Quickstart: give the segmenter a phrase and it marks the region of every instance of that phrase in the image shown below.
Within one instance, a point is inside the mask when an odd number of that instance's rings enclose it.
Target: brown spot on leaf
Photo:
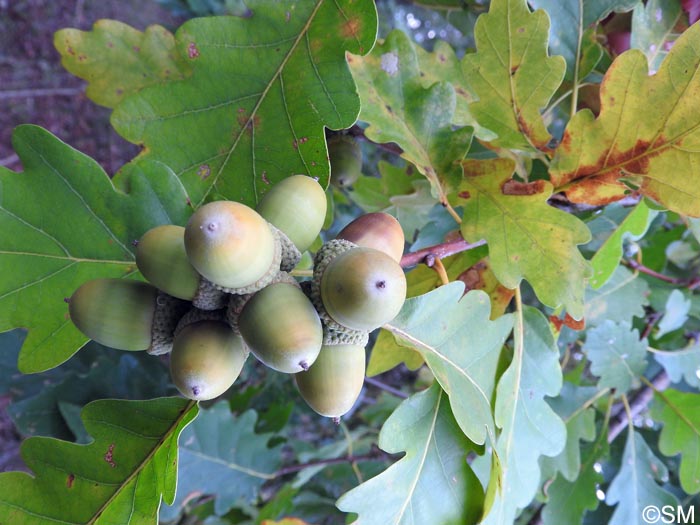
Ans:
[[[133,46],[133,51],[137,53],[140,52],[140,47],[138,46]]]
[[[108,48],[113,48],[114,46],[113,42],[109,41],[110,42],[106,42],[108,43],[106,44]]]
[[[559,332],[564,325],[571,329],[577,331],[583,330],[585,327],[585,319],[575,320],[567,312],[563,320],[557,316],[550,316],[549,320],[556,328]]]
[[[483,276],[484,271],[486,271],[488,267],[484,261],[480,261],[480,262],[461,273],[457,278],[465,284],[465,293],[471,290],[484,289],[486,286]]]
[[[115,468],[116,466],[115,462],[114,461],[114,456],[113,454],[115,446],[113,442],[112,444],[110,444],[107,451],[104,456],[104,460],[111,466],[109,467]]]
[[[526,183],[510,179],[502,185],[501,190],[504,195],[526,195],[526,196],[538,194],[543,192],[545,187],[545,181],[539,180]]]
[[[464,191],[460,191],[457,196],[463,199],[467,199],[471,198],[471,195],[469,191],[465,190]]]
[[[75,478],[75,475],[71,473],[71,474],[68,475],[66,483],[67,488],[71,489],[73,486]]]
[[[360,19],[355,17],[347,20],[342,24],[341,29],[341,33],[345,39],[353,38],[357,38],[362,26]]]
[[[515,75],[519,68],[519,65],[514,65],[516,66],[511,67],[510,71],[510,75],[511,77]]]
[[[78,55],[78,61],[82,62],[86,60],[87,60],[87,56],[85,54],[82,54]]]
[[[461,87],[457,87],[455,90],[457,94],[461,95],[462,96],[467,96],[467,92],[462,88]]]
[[[445,63],[446,61],[446,56],[441,53],[437,55],[440,62]]]
[[[187,49],[189,59],[195,59],[199,57],[200,55],[199,51],[195,43],[194,42],[190,42]]]
[[[66,51],[69,55],[75,55],[75,52],[71,46],[67,46]]]

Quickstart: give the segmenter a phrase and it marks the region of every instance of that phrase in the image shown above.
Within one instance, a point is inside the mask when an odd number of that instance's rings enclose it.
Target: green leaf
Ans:
[[[390,33],[382,44],[376,45],[372,52],[363,58],[352,57],[350,65],[362,102],[362,108],[359,119],[369,124],[365,131],[366,137],[378,143],[394,142],[403,149],[402,157],[413,164],[429,181],[434,195],[442,202],[446,202],[446,196],[460,180],[459,169],[455,162],[465,157],[471,142],[471,128],[451,129],[456,106],[456,97],[454,87],[447,81],[438,82],[426,89],[421,85],[418,59],[414,45],[403,32],[396,30]]]
[[[668,333],[683,327],[687,320],[691,305],[691,301],[685,298],[682,292],[678,290],[672,290],[667,300],[663,315],[657,326],[658,330],[655,335],[657,339]]]
[[[674,30],[682,15],[681,5],[678,0],[648,0],[645,5],[640,3],[634,8],[631,25],[630,47],[640,49],[648,59],[650,69],[653,73],[658,70],[670,47],[675,39]]]
[[[54,34],[54,45],[60,54],[63,67],[74,75],[87,81],[86,95],[96,103],[113,109],[121,100],[145,87],[185,78],[191,71],[190,66],[176,49],[173,35],[160,25],[149,26],[143,33],[119,21],[102,19],[97,21],[89,32],[72,29],[61,29]]]
[[[231,413],[227,402],[222,401],[201,412],[196,421],[183,432],[180,443],[180,459],[177,495],[171,506],[162,508],[161,515],[162,519],[173,519],[193,492],[216,496],[214,508],[217,515],[223,515],[233,507],[244,503],[249,504],[254,502],[263,483],[274,478],[274,474],[281,464],[280,445],[268,449],[267,444],[272,434],[257,434],[254,429],[257,418],[255,410],[249,410],[235,418]]]
[[[367,366],[366,375],[372,377],[390,370],[403,363],[410,370],[416,370],[424,364],[424,360],[420,353],[409,346],[403,345],[389,332],[382,329],[379,334],[375,343],[372,348],[369,361]]]
[[[573,482],[579,474],[581,467],[581,446],[580,441],[593,441],[596,435],[595,420],[595,409],[589,406],[584,408],[589,401],[594,398],[597,391],[596,387],[579,387],[568,382],[564,382],[560,395],[550,400],[549,405],[566,424],[566,445],[559,455],[552,457],[543,457],[540,462],[543,470],[554,473],[559,472],[564,479]]]
[[[525,0],[492,0],[488,13],[480,16],[475,26],[476,53],[466,55],[463,61],[464,72],[479,100],[469,107],[480,124],[499,136],[490,143],[494,146],[519,150],[547,149],[551,138],[540,113],[547,105],[562,81],[566,67],[564,59],[558,56],[549,57],[547,51],[549,18],[542,9],[531,13]]]
[[[551,20],[550,41],[550,49],[553,54],[563,56],[566,61],[566,80],[573,80],[577,69],[579,70],[579,80],[585,76],[585,71],[581,71],[581,54],[583,43],[583,35],[586,29],[614,12],[630,11],[640,0],[529,0],[530,4],[536,8],[546,10]]]
[[[316,177],[325,188],[328,181],[329,168],[323,126],[333,129],[347,128],[358,118],[359,102],[345,59],[345,52],[364,53],[370,50],[375,39],[377,23],[375,7],[370,0],[350,1],[302,0],[270,3],[260,0],[246,2],[253,15],[246,18],[228,16],[192,19],[179,28],[175,35],[176,48],[192,67],[192,74],[185,80],[145,88],[120,102],[112,116],[112,124],[124,138],[146,148],[133,162],[151,159],[166,162],[180,178],[196,208],[207,199],[224,197],[251,205],[255,204],[268,186],[292,174],[303,173]]]
[[[185,426],[196,417],[198,409],[195,403],[181,398],[161,398],[145,401],[100,400],[87,405],[82,412],[82,418],[88,432],[95,440],[88,445],[80,445],[43,437],[30,438],[22,443],[22,457],[35,476],[22,472],[0,473],[0,523],[31,523],[37,525],[63,523],[104,525],[114,523],[140,525],[157,524],[161,498],[170,503],[175,496],[178,436]]]
[[[646,339],[640,340],[638,331],[632,328],[629,322],[616,323],[610,319],[606,321],[588,331],[583,349],[586,353],[591,363],[591,372],[600,378],[598,382],[598,389],[608,388],[615,389],[616,393],[621,394],[638,385],[640,376],[645,372],[647,364],[646,357],[648,343]]]
[[[684,392],[670,389],[656,395],[651,414],[653,418],[663,424],[659,440],[659,449],[665,456],[673,456],[680,453],[680,468],[679,472],[681,486],[687,494],[696,494],[700,492],[700,395],[696,393]]]
[[[647,523],[643,518],[642,512],[645,507],[652,505],[660,509],[669,504],[675,509],[678,505],[678,501],[674,495],[661,488],[654,480],[664,480],[668,474],[666,466],[657,458],[639,433],[635,431],[629,431],[619,471],[609,487],[605,501],[608,505],[617,504],[609,525],[643,525]]]
[[[523,278],[527,279],[542,302],[553,308],[564,306],[572,317],[579,319],[583,316],[585,281],[591,270],[576,246],[589,241],[590,233],[584,223],[572,215],[549,206],[546,202],[552,191],[551,184],[541,180],[526,185],[511,180],[514,168],[513,160],[501,159],[463,161],[464,178],[460,187],[461,195],[464,199],[464,214],[461,230],[465,240],[487,239],[493,271],[500,282],[507,288],[515,289]]]
[[[359,514],[356,525],[400,525],[416,524],[469,525],[477,523],[483,501],[483,493],[480,483],[466,462],[466,457],[475,447],[462,433],[451,412],[447,398],[435,383],[431,388],[404,401],[385,423],[379,436],[379,448],[393,454],[405,452],[404,457],[379,475],[363,483],[340,498],[336,504],[340,510]]]
[[[600,505],[596,492],[599,486],[603,481],[603,476],[595,470],[595,463],[601,460],[608,452],[607,433],[603,432],[598,440],[593,444],[586,444],[581,447],[581,468],[571,480],[560,475],[548,486],[547,491],[548,500],[542,511],[542,518],[544,525],[559,525],[563,524],[572,525],[581,524],[586,511],[595,509]]]
[[[181,186],[167,166],[157,163],[147,163],[131,175],[129,194],[116,190],[111,180],[95,161],[73,149],[46,131],[36,126],[20,126],[13,132],[13,145],[25,169],[21,174],[0,167],[0,232],[0,266],[5,269],[0,275],[0,332],[21,326],[29,329],[19,360],[19,369],[25,373],[41,372],[68,360],[87,340],[68,319],[68,305],[64,302],[82,282],[99,277],[126,277],[136,272],[132,242],[153,226],[172,223],[184,225],[191,211]]]
[[[480,291],[468,292],[463,298],[464,287],[462,282],[448,284],[420,297],[407,299],[401,311],[393,321],[384,325],[402,344],[416,349],[431,369],[437,380],[448,395],[456,418],[464,433],[475,443],[484,444],[488,430],[495,430],[491,410],[491,399],[495,383],[496,370],[501,348],[512,329],[512,316],[506,315],[494,321],[489,321],[490,307],[488,296]]]
[[[563,449],[566,442],[566,426],[545,400],[545,396],[553,397],[559,395],[562,385],[562,374],[558,359],[559,354],[547,320],[542,313],[532,307],[524,307],[522,324],[515,322],[515,340],[523,342],[519,352],[517,346],[511,363],[499,380],[496,397],[495,416],[496,423],[502,430],[495,445],[502,471],[493,507],[484,520],[484,525],[499,525],[513,522],[518,508],[525,508],[536,495],[541,475],[539,463],[540,456],[557,456]]]
[[[633,272],[622,266],[618,266],[612,275],[603,286],[597,289],[587,288],[586,293],[585,318],[587,326],[597,326],[607,321],[632,323],[634,317],[644,318],[645,312],[644,307],[649,304],[649,287],[646,281]]]
[[[474,130],[474,135],[478,138],[485,141],[495,140],[496,136],[493,132],[480,126],[469,109],[469,104],[474,102],[476,98],[465,76],[460,62],[451,46],[446,41],[436,40],[432,53],[428,52],[418,45],[414,44],[419,64],[421,85],[426,89],[437,82],[446,81],[450,82],[455,90],[456,100],[456,105],[452,123],[457,126],[471,126]]]
[[[640,50],[631,50],[620,55],[609,68],[601,87],[601,110],[597,119],[588,109],[578,112],[569,122],[549,172],[556,188],[565,192],[570,201],[602,205],[624,198],[630,189],[621,179],[627,180],[644,195],[674,211],[691,216],[700,216],[700,178],[697,143],[700,139],[700,99],[694,95],[700,88],[700,76],[696,74],[700,65],[700,56],[696,51],[700,41],[700,25],[695,24],[677,40],[656,74],[649,76],[646,56]],[[647,108],[658,108],[651,113]]]
[[[70,371],[63,376],[59,383],[46,385],[37,395],[15,401],[8,407],[8,411],[17,427],[23,434],[48,436],[71,440],[74,434],[60,406],[67,403],[80,408],[91,400],[103,398],[137,399],[148,399],[174,393],[174,389],[168,386],[168,372],[160,361],[145,353],[138,355],[134,353],[115,352],[98,356],[85,372]],[[95,344],[103,353],[108,349]]]
[[[696,344],[687,348],[673,351],[658,351],[654,352],[654,357],[657,362],[663,366],[672,383],[679,383],[683,380],[690,386],[697,389],[700,388],[700,349],[700,344]]]
[[[591,259],[591,264],[593,268],[593,274],[590,284],[593,289],[597,289],[604,285],[618,267],[622,254],[623,243],[626,239],[637,240],[645,234],[652,220],[656,217],[657,213],[649,209],[644,201],[640,201],[621,221],[618,225],[612,225],[614,230],[598,249]]]

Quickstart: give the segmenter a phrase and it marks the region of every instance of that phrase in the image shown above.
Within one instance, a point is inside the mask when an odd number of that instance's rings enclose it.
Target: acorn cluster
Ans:
[[[337,418],[349,411],[359,395],[365,376],[365,349],[370,331],[393,319],[402,307],[406,294],[406,279],[399,263],[404,247],[403,233],[396,219],[382,212],[362,215],[319,249],[314,258],[313,278],[300,282],[290,273],[320,233],[326,214],[326,193],[314,178],[297,174],[274,185],[254,209],[233,201],[214,201],[195,211],[186,226],[162,225],[147,231],[136,244],[136,264],[147,282],[121,279],[93,279],[80,286],[69,299],[70,319],[86,336],[104,345],[124,350],[145,350],[155,355],[169,353],[171,379],[183,395],[194,400],[208,400],[223,394],[237,379],[249,354],[276,371],[293,374],[300,393],[311,408],[321,415]]]

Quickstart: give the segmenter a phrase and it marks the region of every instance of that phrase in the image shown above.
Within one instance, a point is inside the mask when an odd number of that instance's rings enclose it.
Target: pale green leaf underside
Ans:
[[[159,398],[147,401],[102,400],[91,403],[83,409],[82,418],[88,432],[94,440],[90,445],[79,445],[49,438],[36,437],[26,440],[22,446],[22,457],[35,476],[22,472],[0,473],[0,523],[44,525],[105,525],[118,523],[125,525],[157,525],[160,500],[172,501],[175,493],[178,452],[177,440],[181,431],[197,414],[197,405],[182,398]]]
[[[502,525],[513,521],[517,513],[517,509],[526,507],[534,497],[539,486],[541,473],[539,463],[540,456],[556,456],[563,450],[566,440],[566,426],[545,400],[545,396],[552,397],[559,395],[562,385],[562,374],[558,359],[559,355],[547,320],[541,312],[527,306],[523,311],[523,325],[516,322],[514,339],[523,341],[522,354],[516,352],[510,365],[499,380],[496,396],[495,418],[497,426],[501,429],[496,445],[502,471],[493,506],[484,521],[484,525]]]
[[[654,353],[655,360],[664,367],[672,383],[678,383],[684,380],[689,386],[700,389],[700,344],[696,344],[687,348],[673,351],[658,351]]]
[[[380,433],[379,447],[390,453],[405,452],[405,456],[385,471],[355,488],[341,497],[336,504],[340,510],[359,514],[356,525],[403,525],[426,524],[459,525],[476,523],[483,499],[483,492],[478,480],[466,462],[466,457],[474,446],[466,439],[452,416],[447,398],[438,385],[434,384],[430,389],[414,395],[402,403],[386,422]]]
[[[471,291],[463,297],[464,283],[456,282],[441,287],[427,294],[407,300],[398,316],[383,327],[394,335],[402,344],[413,348],[420,353],[440,384],[450,397],[450,402],[456,418],[464,433],[475,443],[484,444],[488,430],[495,431],[491,410],[491,399],[495,383],[496,369],[501,348],[512,329],[512,316],[505,315],[491,322],[489,297],[482,291]],[[480,334],[478,338],[474,337],[475,332]]]
[[[64,302],[84,281],[99,277],[125,277],[136,272],[131,243],[153,226],[172,223],[184,225],[190,212],[182,187],[169,169],[162,164],[148,163],[132,175],[129,194],[116,190],[109,178],[96,162],[65,144],[45,130],[35,126],[20,126],[13,132],[13,145],[26,171],[19,174],[0,167],[0,266],[4,269],[0,274],[0,332],[19,327],[30,329],[18,361],[22,372],[39,372],[56,366],[67,359],[87,341],[68,320],[68,305]]]
[[[603,323],[607,321],[633,323],[633,317],[643,318],[645,312],[644,307],[649,304],[648,296],[649,292],[649,287],[646,281],[625,267],[619,265],[612,275],[603,286],[597,289],[588,288],[586,292],[585,315],[586,324],[589,328]]]
[[[249,18],[217,17],[191,19],[175,33],[176,49],[189,63],[193,73],[184,80],[149,87],[126,99],[115,108],[111,119],[115,129],[129,141],[143,145],[145,149],[133,162],[152,159],[167,163],[180,178],[195,206],[214,198],[226,198],[254,205],[269,186],[293,174],[302,173],[317,177],[324,188],[328,181],[329,168],[323,127],[340,130],[353,124],[359,112],[359,101],[345,58],[345,51],[362,54],[370,51],[376,35],[376,10],[371,0],[314,0],[271,2],[254,1],[246,2],[252,13]]]

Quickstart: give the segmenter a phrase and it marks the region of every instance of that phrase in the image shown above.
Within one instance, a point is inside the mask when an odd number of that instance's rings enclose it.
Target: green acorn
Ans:
[[[152,328],[155,315],[158,290],[150,284],[139,281],[106,278],[87,281],[78,288],[69,299],[69,311],[71,320],[83,334],[103,345],[117,349],[137,351],[150,349],[152,339]]]
[[[352,408],[360,394],[364,382],[365,372],[365,351],[363,346],[357,345],[324,345],[321,350],[317,359],[308,371],[295,373],[295,381],[303,398],[314,411],[323,416],[334,418],[338,418],[346,413]]]
[[[212,399],[219,396],[231,387],[240,374],[248,354],[247,350],[240,335],[234,333],[225,322],[204,320],[192,323],[181,329],[175,337],[170,358],[170,367],[171,379],[180,392],[187,398],[200,401]]]
[[[322,272],[320,280],[320,295],[325,310],[332,319],[341,325],[354,330],[369,331],[376,329],[396,316],[405,302],[407,287],[405,275],[400,265],[386,253],[371,248],[355,247],[341,253],[331,260]]]
[[[325,219],[327,203],[325,193],[321,186],[314,178],[304,175],[293,175],[275,184],[264,196],[256,208],[257,212],[274,226],[283,232],[294,244],[300,252],[304,252],[315,240],[322,228]]]
[[[159,289],[175,297],[191,301],[195,296],[199,287],[200,276],[189,261],[185,249],[184,237],[185,227],[173,225],[162,225],[148,230],[138,242],[136,249],[136,263],[139,270],[147,280]]]
[[[354,138],[346,135],[335,135],[328,139],[327,145],[331,169],[331,182],[335,187],[344,188],[350,186],[360,177],[362,166],[362,152],[360,146]]]
[[[229,201],[215,201],[200,207],[191,217],[185,229],[184,239],[187,256],[193,267],[208,280],[223,288],[241,288],[253,284],[271,271],[277,248],[274,234],[267,222],[254,210],[240,203]]]
[[[362,247],[372,248],[386,253],[399,263],[403,254],[405,240],[403,230],[397,219],[384,212],[362,214],[340,231],[336,238],[350,241]]]
[[[311,302],[296,284],[280,282],[270,285],[253,295],[243,308],[238,318],[238,327],[243,338],[250,350],[259,360],[272,369],[285,373],[293,373],[308,369],[316,359],[322,346],[323,332],[321,321]]]

